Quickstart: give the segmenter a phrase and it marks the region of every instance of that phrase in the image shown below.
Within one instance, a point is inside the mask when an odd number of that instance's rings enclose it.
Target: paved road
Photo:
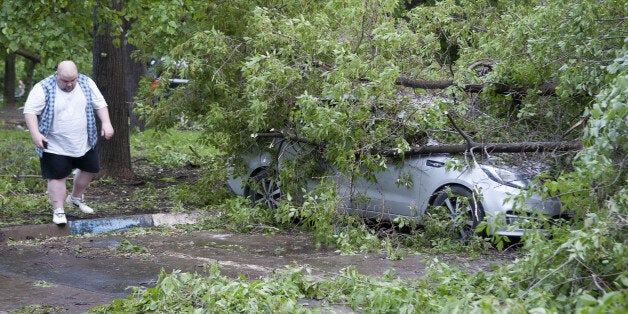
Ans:
[[[397,275],[406,278],[418,278],[423,275],[426,263],[435,257],[427,255],[411,255],[400,261],[389,261],[384,254],[364,254],[343,256],[331,249],[319,248],[308,234],[296,233],[268,235],[260,234],[238,234],[204,231],[176,231],[164,232],[153,229],[136,229],[136,231],[68,236],[54,225],[22,227],[31,230],[57,232],[57,236],[41,240],[17,241],[10,240],[0,244],[0,295],[0,312],[13,310],[32,305],[54,306],[70,313],[81,313],[95,306],[108,303],[117,298],[123,298],[131,292],[130,286],[153,286],[161,270],[170,272],[174,270],[203,273],[206,265],[215,263],[219,264],[223,275],[233,277],[242,274],[252,279],[260,278],[275,269],[294,264],[309,265],[315,274],[322,276],[336,276],[344,267],[355,266],[361,274],[378,276],[390,269],[395,269]],[[502,263],[513,257],[504,255],[491,258],[470,259],[462,256],[438,256],[440,260],[467,267],[472,271],[484,269],[491,263]],[[129,253],[135,250],[146,253]]]

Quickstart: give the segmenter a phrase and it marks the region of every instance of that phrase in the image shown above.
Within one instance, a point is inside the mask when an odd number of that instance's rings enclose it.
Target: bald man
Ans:
[[[47,188],[53,211],[53,223],[64,226],[67,222],[64,209],[65,202],[85,213],[93,213],[93,209],[84,202],[84,192],[99,170],[97,143],[98,136],[95,117],[101,121],[101,136],[108,140],[113,136],[114,132],[109,116],[106,101],[92,79],[78,72],[76,64],[71,61],[63,61],[58,65],[55,73],[36,84],[28,95],[23,111],[27,127],[30,132],[32,141],[40,158],[42,177],[48,180]],[[66,179],[76,168],[72,191],[66,198]]]

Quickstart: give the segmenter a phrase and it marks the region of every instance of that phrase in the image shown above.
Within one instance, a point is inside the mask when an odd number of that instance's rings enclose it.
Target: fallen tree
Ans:
[[[574,151],[582,149],[583,145],[581,141],[559,141],[537,142],[494,143],[475,142],[469,135],[458,127],[450,113],[445,112],[452,125],[456,130],[465,140],[467,144],[446,144],[430,145],[412,146],[409,151],[400,151],[396,149],[388,149],[376,152],[384,156],[407,156],[431,154],[441,154],[480,153],[484,154],[497,153],[555,152]],[[279,131],[272,129],[272,131],[252,134],[252,137],[261,138],[283,138],[294,141],[304,143],[315,145],[320,145],[309,140],[298,136],[289,130],[283,130]],[[571,127],[560,137],[563,138],[577,127],[586,124],[589,117],[586,116]]]
[[[483,153],[513,153],[536,152],[547,152],[574,151],[582,149],[582,142],[578,141],[561,141],[557,142],[526,142],[504,143],[483,143],[473,142],[466,144],[449,144],[431,145],[413,146],[409,151],[403,152],[393,149],[380,151],[379,153],[385,156],[413,155],[436,154],[443,154],[447,153],[452,154],[464,153],[468,152],[472,153],[476,152]],[[299,142],[311,144],[317,144],[305,139],[294,135],[288,132],[276,131],[257,133],[253,134],[254,137],[263,138],[283,138]]]

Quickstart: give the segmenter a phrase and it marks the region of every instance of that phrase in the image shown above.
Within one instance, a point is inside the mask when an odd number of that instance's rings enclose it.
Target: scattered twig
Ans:
[[[581,260],[580,259],[576,257],[575,260],[590,272],[592,281],[598,289],[602,294],[606,294],[606,290],[600,286],[600,284],[597,279],[600,277],[595,273],[594,273],[592,269]]]
[[[26,175],[4,174],[0,174],[0,177],[11,177],[16,179],[25,178],[41,178],[41,176],[39,175]]]
[[[191,151],[197,158],[201,158],[201,157],[190,144],[188,147]]]
[[[468,134],[459,128],[452,117],[450,113],[446,111],[444,114],[446,115],[452,125],[460,135],[464,138],[467,143],[467,148],[470,152],[474,147],[478,146],[477,145],[471,138]]]
[[[563,263],[551,271],[547,273],[544,277],[538,280],[533,284],[525,291],[521,294],[520,293],[519,298],[523,298],[546,279],[552,275],[558,272],[564,267],[570,263],[570,262],[574,259],[570,258]]]
[[[562,140],[563,139],[575,129],[580,126],[586,124],[591,115],[589,114],[588,114],[572,126],[562,135],[560,139]]]

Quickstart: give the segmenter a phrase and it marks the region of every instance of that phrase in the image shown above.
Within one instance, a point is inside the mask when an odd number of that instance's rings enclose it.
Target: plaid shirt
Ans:
[[[40,133],[47,137],[51,127],[54,114],[54,108],[56,96],[56,74],[54,74],[41,81],[40,85],[42,86],[45,96],[45,106],[42,112],[38,117],[38,124]],[[88,77],[82,74],[78,74],[78,84],[82,90],[87,102],[86,109],[87,125],[88,143],[91,148],[95,148],[97,141],[97,130],[93,107],[91,90],[88,81]],[[40,148],[36,148],[38,155],[41,157],[44,151]]]

